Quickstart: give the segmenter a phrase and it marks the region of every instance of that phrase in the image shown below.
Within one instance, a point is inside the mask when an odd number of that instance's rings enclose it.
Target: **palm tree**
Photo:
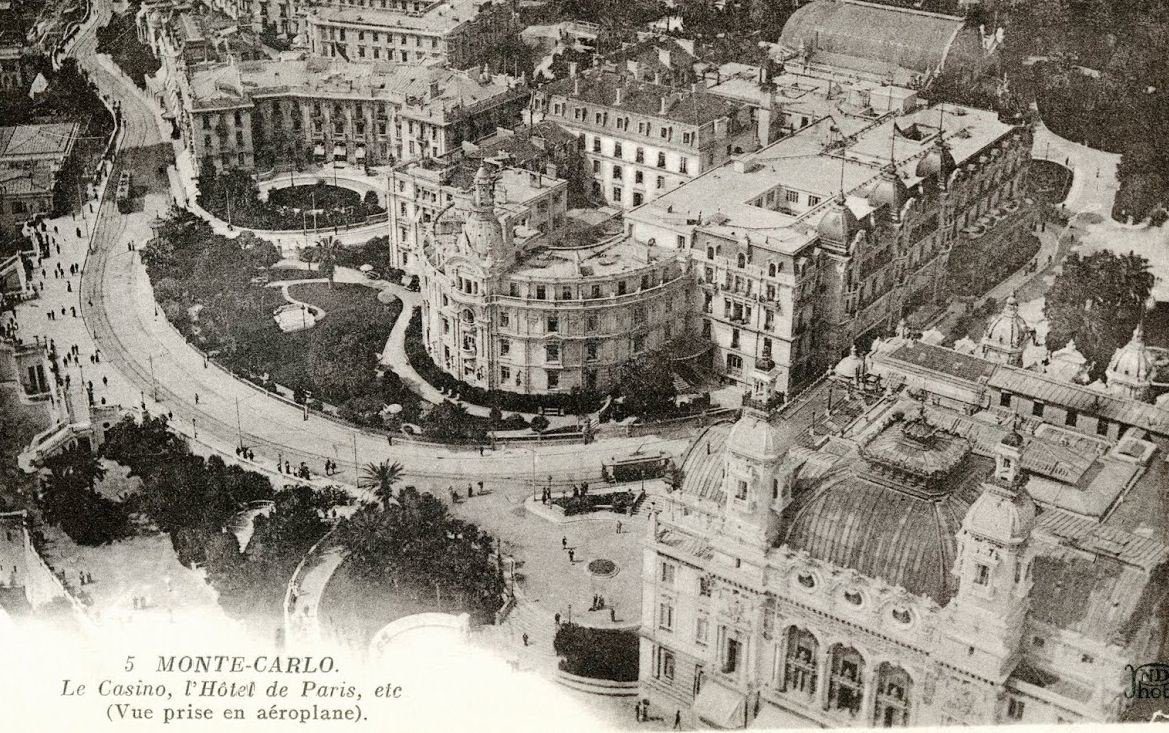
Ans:
[[[389,506],[393,501],[393,487],[401,481],[404,473],[404,467],[398,462],[391,462],[387,460],[379,463],[368,463],[362,468],[358,481],[358,488],[373,492],[384,508]]]
[[[333,237],[326,237],[319,242],[319,260],[318,271],[329,279],[329,286],[332,287],[334,281],[337,251],[340,245],[339,241]]]

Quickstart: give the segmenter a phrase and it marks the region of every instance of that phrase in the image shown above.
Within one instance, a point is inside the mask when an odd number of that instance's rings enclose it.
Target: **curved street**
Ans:
[[[341,467],[340,481],[355,482],[354,466],[387,459],[403,462],[409,483],[438,492],[458,480],[483,479],[495,489],[526,488],[534,477],[572,481],[598,476],[601,462],[637,450],[659,450],[679,454],[688,441],[647,438],[601,440],[589,445],[550,445],[487,452],[483,457],[465,448],[398,442],[390,447],[385,439],[315,415],[304,418],[301,410],[211,365],[168,324],[157,309],[141,260],[128,244],[147,242],[152,221],[171,207],[174,146],[160,134],[161,121],[145,94],[95,51],[94,28],[104,23],[110,12],[109,0],[95,0],[94,18],[71,50],[104,94],[121,104],[126,131],[110,178],[115,181],[122,170],[133,171],[135,187],[144,188],[143,211],[120,215],[110,197],[99,205],[91,250],[86,258],[79,302],[86,326],[103,358],[120,376],[110,384],[111,402],[171,414],[177,426],[196,441],[230,457],[240,443],[254,450],[258,464],[273,466],[279,460],[296,465],[303,461],[318,475],[328,457]]]

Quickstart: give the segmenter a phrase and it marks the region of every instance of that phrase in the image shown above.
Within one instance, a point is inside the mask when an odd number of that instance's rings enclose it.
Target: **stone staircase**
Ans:
[[[519,595],[514,606],[502,624],[484,628],[483,639],[488,646],[500,652],[508,659],[515,660],[520,669],[531,670],[550,677],[554,675],[559,661],[553,649],[553,640],[555,633],[554,617],[555,609],[546,609],[537,601],[533,602]],[[522,636],[528,634],[528,646],[524,646]]]

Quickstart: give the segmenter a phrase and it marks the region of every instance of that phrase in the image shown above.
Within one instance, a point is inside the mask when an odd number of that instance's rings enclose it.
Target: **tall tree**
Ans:
[[[386,460],[378,463],[368,463],[362,469],[358,481],[358,488],[370,491],[378,498],[383,508],[387,508],[394,500],[393,489],[402,479],[404,472],[402,464]]]
[[[1099,379],[1114,351],[1129,340],[1153,285],[1153,276],[1145,259],[1132,253],[1120,255],[1104,250],[1085,256],[1072,253],[1065,259],[1062,269],[1046,295],[1045,314],[1049,323],[1047,343],[1050,348],[1057,348],[1072,339],[1087,359],[1093,363],[1092,376]]]

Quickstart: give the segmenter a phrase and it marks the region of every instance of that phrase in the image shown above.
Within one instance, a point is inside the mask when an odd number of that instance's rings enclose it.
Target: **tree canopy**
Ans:
[[[1098,378],[1103,372],[1113,352],[1128,341],[1139,319],[1153,284],[1153,277],[1146,259],[1134,254],[1116,255],[1108,251],[1101,251],[1085,256],[1073,253],[1064,260],[1062,269],[1046,295],[1045,315],[1049,323],[1047,342],[1049,348],[1059,348],[1071,339],[1075,340],[1077,347],[1093,366],[1092,376]]]

